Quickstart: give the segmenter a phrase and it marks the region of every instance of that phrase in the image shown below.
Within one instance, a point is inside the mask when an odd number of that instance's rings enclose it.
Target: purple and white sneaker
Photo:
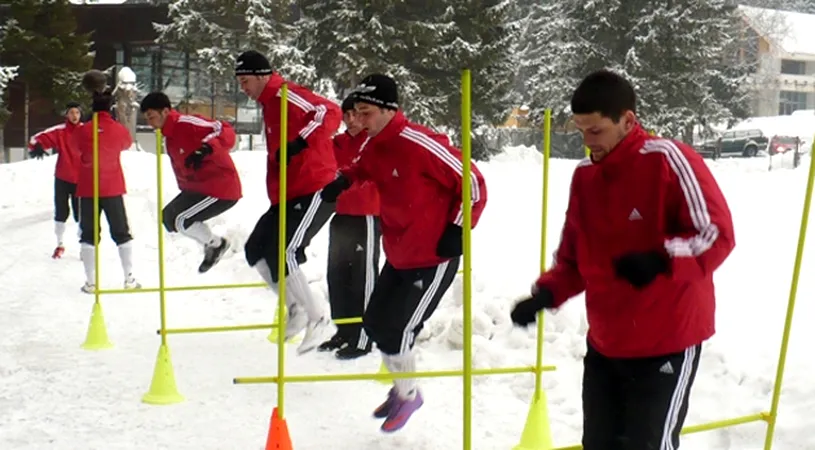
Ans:
[[[392,387],[388,393],[386,400],[374,410],[373,416],[379,419],[383,419],[389,416],[392,407],[397,397],[397,392],[395,387]]]
[[[423,404],[421,393],[417,390],[415,397],[411,400],[405,399],[395,396],[392,404],[388,416],[381,426],[381,430],[385,432],[394,432],[402,428],[407,422],[414,412],[418,410]]]

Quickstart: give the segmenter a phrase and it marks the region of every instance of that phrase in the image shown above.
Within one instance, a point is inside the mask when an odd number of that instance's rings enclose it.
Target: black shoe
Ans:
[[[221,237],[221,244],[217,246],[205,246],[205,256],[203,261],[198,268],[199,273],[204,273],[211,269],[221,258],[229,247],[229,242],[225,239]]]
[[[320,346],[316,349],[321,352],[327,352],[337,350],[341,348],[345,345],[345,340],[338,334],[333,335],[328,341],[323,342]]]
[[[366,355],[371,352],[371,348],[361,349],[355,346],[348,345],[338,350],[335,355],[337,359],[342,360],[349,360],[358,358]]]

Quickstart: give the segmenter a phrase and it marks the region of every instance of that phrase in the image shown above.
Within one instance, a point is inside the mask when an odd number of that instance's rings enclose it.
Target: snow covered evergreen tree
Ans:
[[[68,0],[10,0],[4,23],[0,24],[2,31],[2,38],[0,44],[4,64],[18,67],[19,75],[31,95],[35,94],[52,101],[54,113],[62,110],[66,102],[81,100],[83,96],[79,85],[82,75],[91,68],[93,57],[90,51],[89,35],[77,33],[77,25]]]
[[[2,128],[8,119],[10,114],[5,105],[5,91],[9,84],[17,75],[18,68],[15,66],[0,66],[0,134],[2,134]],[[2,144],[2,140],[0,140],[0,145]]]
[[[300,48],[314,58],[319,76],[334,79],[338,93],[346,94],[367,74],[378,72],[392,76],[400,86],[400,104],[410,118],[421,123],[431,125],[447,97],[434,96],[429,90],[426,68],[433,67],[435,77],[440,70],[434,68],[442,64],[438,51],[443,30],[437,22],[446,9],[444,2],[405,1],[401,2],[371,2],[364,0],[340,0],[328,3],[309,0],[299,2],[304,16],[301,21]]]
[[[743,96],[733,90],[743,89],[740,85],[741,75],[727,70],[726,53],[733,38],[736,13],[726,0],[601,0],[589,3],[575,0],[561,2],[565,14],[564,31],[575,45],[580,58],[574,59],[570,72],[577,79],[592,71],[605,67],[620,72],[633,82],[639,94],[638,112],[646,127],[653,128],[665,135],[690,140],[695,125],[713,123],[741,113],[732,100]],[[730,88],[714,92],[714,87],[723,85]]]
[[[285,77],[297,83],[309,84],[315,81],[313,67],[306,62],[306,55],[295,47],[294,43],[297,33],[291,15],[291,3],[287,0],[173,0],[169,6],[169,24],[154,24],[159,34],[157,42],[166,45],[172,45],[187,51],[195,52],[214,80],[224,85],[233,80],[235,59],[243,50],[254,49],[266,55],[273,67]]]
[[[516,2],[512,10],[512,20],[517,31],[512,52],[516,60],[515,65],[514,84],[516,105],[527,105],[530,109],[530,118],[535,125],[541,125],[545,108],[552,108],[554,115],[564,118],[568,115],[568,98],[579,80],[569,71],[579,57],[578,47],[579,41],[569,41],[566,27],[565,8],[560,7],[560,0],[542,0],[536,1],[527,0]]]

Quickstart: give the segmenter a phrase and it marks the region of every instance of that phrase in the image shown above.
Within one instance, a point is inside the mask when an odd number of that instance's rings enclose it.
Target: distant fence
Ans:
[[[497,153],[507,146],[521,146],[534,147],[542,152],[543,138],[543,130],[534,128],[493,128],[486,131],[480,138],[493,153]],[[551,157],[569,159],[581,159],[585,157],[582,135],[578,132],[569,133],[553,132],[551,138]]]

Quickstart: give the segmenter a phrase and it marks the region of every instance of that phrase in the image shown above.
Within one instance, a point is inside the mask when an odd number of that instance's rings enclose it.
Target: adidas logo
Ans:
[[[674,370],[672,364],[669,362],[667,362],[661,366],[659,370],[660,373],[669,374],[674,374]]]
[[[628,218],[629,221],[640,220],[642,220],[642,217],[637,208],[634,208],[631,212]]]

